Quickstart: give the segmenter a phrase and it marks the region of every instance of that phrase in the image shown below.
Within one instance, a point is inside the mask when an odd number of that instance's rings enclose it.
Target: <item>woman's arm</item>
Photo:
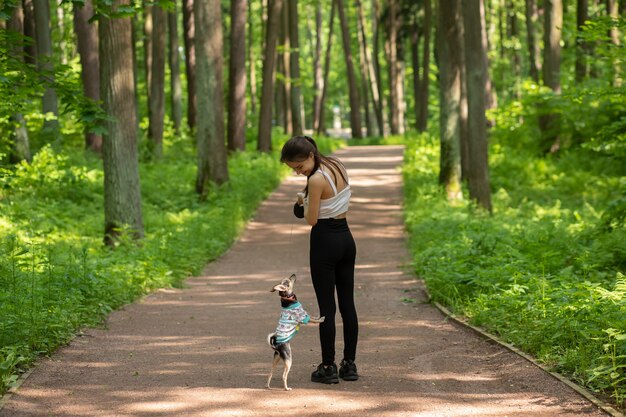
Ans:
[[[308,210],[305,210],[305,217],[309,225],[314,226],[317,222],[319,214],[320,204],[321,197],[325,181],[322,175],[316,174],[309,178],[308,183],[308,198],[309,202],[308,206]]]

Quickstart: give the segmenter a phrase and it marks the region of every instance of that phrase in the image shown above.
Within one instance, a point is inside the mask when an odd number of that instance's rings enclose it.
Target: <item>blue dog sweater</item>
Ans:
[[[296,335],[299,330],[299,324],[307,324],[310,320],[309,314],[305,311],[300,302],[295,302],[295,303],[281,309],[281,313],[276,330],[276,343],[284,343],[288,342]]]

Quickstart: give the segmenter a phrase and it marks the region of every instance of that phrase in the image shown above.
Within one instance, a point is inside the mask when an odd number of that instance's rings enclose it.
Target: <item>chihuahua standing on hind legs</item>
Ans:
[[[284,364],[284,369],[282,378],[283,384],[285,390],[291,390],[286,383],[292,362],[292,356],[289,342],[297,333],[301,324],[316,323],[322,323],[325,317],[311,317],[304,309],[298,300],[294,292],[294,287],[297,275],[293,274],[288,278],[284,279],[272,288],[271,292],[278,291],[281,301],[281,315],[275,332],[269,334],[267,338],[269,346],[274,350],[274,354],[272,366],[267,383],[267,387],[269,390],[272,377],[275,369],[281,359]]]

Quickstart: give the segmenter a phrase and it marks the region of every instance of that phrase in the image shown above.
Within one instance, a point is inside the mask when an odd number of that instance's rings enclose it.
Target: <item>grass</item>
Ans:
[[[626,393],[626,279],[626,228],[620,206],[626,193],[625,165],[621,159],[603,156],[581,149],[564,152],[558,157],[540,157],[519,149],[513,152],[506,140],[513,140],[497,129],[492,136],[490,162],[494,212],[490,216],[469,202],[453,206],[447,203],[444,192],[437,184],[439,142],[425,134],[410,141],[406,149],[403,173],[405,184],[405,216],[416,273],[425,280],[434,299],[507,341],[534,355],[541,361],[591,389],[612,396],[617,404],[623,406]]]
[[[0,394],[6,391],[39,356],[50,354],[61,345],[68,343],[82,327],[100,325],[109,312],[158,288],[182,285],[185,278],[199,273],[207,263],[217,258],[229,248],[258,206],[274,189],[289,171],[279,160],[277,152],[262,154],[255,152],[255,142],[249,141],[247,151],[233,154],[229,159],[230,183],[221,187],[213,187],[206,201],[200,202],[194,192],[195,156],[191,137],[169,133],[165,140],[164,158],[160,161],[143,161],[140,165],[142,208],[146,237],[138,244],[125,236],[114,251],[103,245],[103,173],[101,159],[81,151],[81,139],[69,138],[65,143],[76,143],[59,152],[45,146],[37,152],[32,163],[0,171]],[[329,138],[319,138],[318,143],[323,152],[331,152],[343,144]],[[274,136],[274,149],[278,149],[287,138],[277,132]]]

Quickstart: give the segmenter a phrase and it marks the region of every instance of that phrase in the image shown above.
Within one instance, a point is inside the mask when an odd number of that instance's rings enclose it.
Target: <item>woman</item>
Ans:
[[[340,377],[347,381],[356,381],[358,377],[357,369],[354,363],[358,336],[358,320],[354,300],[354,276],[356,247],[346,219],[351,193],[347,172],[344,166],[338,159],[322,155],[318,150],[315,141],[307,136],[295,136],[284,144],[281,154],[281,161],[293,169],[298,175],[302,174],[307,176],[307,184],[303,193],[298,193],[298,200],[294,206],[294,214],[298,217],[304,217],[312,227],[310,237],[310,267],[312,279],[321,315],[326,319],[319,327],[322,356],[322,362],[312,374],[311,381],[329,384],[338,383]],[[336,311],[335,296],[335,288],[343,322],[344,336],[344,356],[338,373],[335,361],[335,315]]]

